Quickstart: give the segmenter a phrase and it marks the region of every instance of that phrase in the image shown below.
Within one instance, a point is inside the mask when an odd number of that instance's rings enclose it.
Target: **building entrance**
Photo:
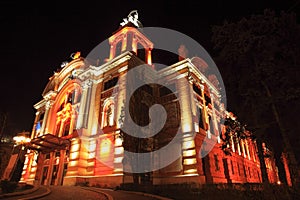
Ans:
[[[68,165],[68,151],[66,150],[61,150],[57,151],[51,152],[44,154],[44,163],[43,161],[41,180],[40,180],[41,185],[62,185],[64,176],[66,175],[66,173]]]

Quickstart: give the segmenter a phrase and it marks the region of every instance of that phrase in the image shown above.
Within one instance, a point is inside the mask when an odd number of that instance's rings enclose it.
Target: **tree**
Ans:
[[[247,19],[244,18],[236,22],[229,23],[226,20],[223,25],[217,26],[213,26],[213,33],[212,40],[219,56],[216,58],[227,89],[227,93],[230,99],[235,104],[231,110],[236,110],[235,113],[250,124],[248,127],[256,130],[257,135],[260,139],[266,137],[264,131],[269,127],[276,125],[281,136],[283,143],[284,150],[287,154],[290,162],[290,169],[294,187],[299,183],[298,167],[287,130],[282,119],[290,117],[288,111],[282,108],[288,103],[299,100],[300,89],[299,88],[299,81],[296,75],[298,71],[300,54],[300,27],[297,23],[296,14],[281,12],[279,16],[272,10],[266,9],[262,15],[253,15]]]
[[[227,155],[231,155],[232,151],[230,147],[231,143],[231,139],[232,139],[238,143],[242,139],[246,139],[248,138],[254,141],[256,141],[258,150],[258,155],[260,163],[260,167],[262,176],[262,182],[264,183],[268,183],[268,178],[267,171],[264,158],[264,154],[262,146],[262,141],[256,137],[253,133],[247,130],[246,129],[246,125],[241,123],[236,119],[230,118],[232,117],[227,117],[224,122],[226,132],[222,135],[221,139],[223,143],[221,147],[225,154]]]
[[[0,142],[1,142],[4,135],[4,131],[7,125],[7,113],[3,112],[1,112],[0,115]]]

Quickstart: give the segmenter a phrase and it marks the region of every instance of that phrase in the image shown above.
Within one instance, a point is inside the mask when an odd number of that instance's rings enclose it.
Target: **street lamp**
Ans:
[[[23,145],[30,142],[31,140],[28,136],[27,138],[27,133],[30,133],[28,132],[23,132],[25,133],[21,133],[14,137],[13,138],[14,142],[15,140],[15,146],[22,145]]]
[[[30,133],[28,132],[20,132],[22,133],[18,133],[17,136],[13,137],[13,139],[15,142],[15,143],[12,150],[8,164],[6,168],[2,177],[2,180],[15,181],[16,183],[19,179],[22,172],[23,167],[24,163],[24,159],[26,151],[24,151],[25,149],[25,145],[29,143],[30,141],[30,137],[29,139]]]

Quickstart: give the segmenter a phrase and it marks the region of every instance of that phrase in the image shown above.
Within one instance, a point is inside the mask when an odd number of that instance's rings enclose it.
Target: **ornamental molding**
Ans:
[[[127,51],[100,66],[96,66],[90,65],[87,69],[82,72],[77,76],[79,80],[83,81],[87,79],[94,79],[95,82],[102,82],[96,79],[98,77],[109,71],[118,66],[129,60],[133,55],[134,54],[128,51]],[[123,68],[118,69],[120,70],[122,69],[123,71],[127,69]],[[128,65],[127,65],[123,67],[128,67]]]

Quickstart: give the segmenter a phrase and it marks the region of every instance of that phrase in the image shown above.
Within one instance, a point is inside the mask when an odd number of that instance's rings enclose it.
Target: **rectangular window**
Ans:
[[[121,41],[117,43],[115,53],[115,57],[116,57],[122,53],[122,41]]]
[[[144,47],[139,43],[138,42],[137,57],[139,58],[143,61],[147,60],[146,59],[146,51]]]
[[[248,169],[249,176],[251,179],[251,170],[249,166]]]
[[[210,132],[212,134],[214,134],[214,125],[212,119],[212,118],[210,115],[209,118]]]
[[[246,168],[247,167],[243,166],[244,174],[245,177],[247,177]]]
[[[214,154],[215,168],[216,171],[219,171],[220,169],[218,156],[215,154]]]
[[[60,157],[60,151],[56,151],[55,153],[55,157]]]
[[[206,107],[210,102],[211,104],[211,101],[210,96],[209,98],[207,94],[203,94],[205,95],[205,103]]]
[[[194,84],[193,85],[193,91],[199,95],[202,96],[202,94],[201,89]]]
[[[81,92],[77,92],[77,98],[75,103],[79,103],[81,100],[81,94],[82,96]]]
[[[65,136],[69,135],[70,125],[70,123],[67,123],[64,128],[63,136]]]
[[[113,87],[117,84],[118,80],[118,77],[116,77],[112,78],[112,79],[105,82],[104,85],[104,90],[106,90]]]
[[[202,111],[202,110],[199,106],[198,110],[199,112],[199,127],[203,129],[204,129],[203,118],[202,114],[203,116]]]
[[[44,113],[40,113],[39,118],[39,120],[43,120],[44,118],[44,114],[46,113],[42,112]]]

